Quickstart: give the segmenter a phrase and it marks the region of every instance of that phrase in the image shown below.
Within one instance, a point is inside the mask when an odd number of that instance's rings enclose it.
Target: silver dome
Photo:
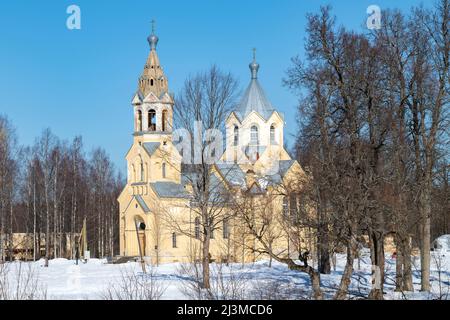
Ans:
[[[157,44],[159,39],[156,35],[152,33],[147,39],[152,50],[156,49]]]

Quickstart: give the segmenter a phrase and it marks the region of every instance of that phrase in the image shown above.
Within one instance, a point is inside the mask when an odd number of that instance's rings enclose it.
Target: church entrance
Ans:
[[[135,220],[136,226],[136,230],[138,246],[138,250],[137,254],[140,255],[145,256],[146,250],[146,236],[145,234],[146,226],[144,222],[141,217],[136,217]]]

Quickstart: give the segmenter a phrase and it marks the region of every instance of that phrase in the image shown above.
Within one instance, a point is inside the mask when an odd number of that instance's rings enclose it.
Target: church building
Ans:
[[[148,261],[155,263],[182,262],[191,260],[201,248],[203,235],[198,216],[194,213],[192,197],[192,182],[182,164],[182,157],[173,139],[173,116],[174,98],[169,92],[169,83],[157,53],[158,38],[153,31],[148,38],[150,51],[142,73],[138,80],[138,89],[132,100],[134,119],[133,143],[126,155],[127,167],[127,184],[118,199],[120,207],[120,255],[131,257],[142,255]],[[249,193],[253,199],[268,199],[268,191],[274,195],[269,206],[277,216],[283,217],[293,209],[292,200],[284,190],[291,180],[297,180],[305,174],[297,161],[292,159],[284,148],[284,115],[275,108],[266,96],[258,80],[259,65],[254,55],[250,66],[250,83],[238,104],[225,120],[225,149],[219,163],[212,166],[211,177],[238,199]],[[238,216],[231,219],[224,218],[211,236],[210,251],[212,260],[243,261],[253,261],[265,257],[256,250],[258,243]],[[279,254],[290,255],[298,253],[299,244],[291,240],[288,231],[279,224],[274,227],[274,246]],[[181,223],[186,227],[186,232],[181,232]],[[241,161],[244,156],[252,161]]]

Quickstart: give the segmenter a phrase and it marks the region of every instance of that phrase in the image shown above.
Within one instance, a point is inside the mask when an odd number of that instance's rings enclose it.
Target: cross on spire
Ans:
[[[251,71],[252,79],[257,79],[257,74],[259,69],[259,65],[256,61],[256,48],[253,48],[253,60],[250,64],[249,66]]]
[[[152,26],[152,34],[154,34],[155,30],[155,26],[156,22],[153,18],[151,22]]]
[[[156,22],[153,18],[151,21],[152,29],[151,35],[147,38],[151,48],[151,50],[155,50],[158,42],[158,38],[155,34],[155,26]]]

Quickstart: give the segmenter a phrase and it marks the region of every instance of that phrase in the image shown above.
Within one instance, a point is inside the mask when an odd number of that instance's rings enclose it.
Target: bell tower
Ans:
[[[138,88],[132,102],[134,113],[134,130],[135,142],[159,142],[171,140],[172,136],[173,120],[173,99],[168,90],[168,81],[165,75],[156,50],[159,39],[155,33],[155,22],[152,20],[152,30],[151,34],[147,39],[150,46],[150,51],[142,73],[138,81]]]

